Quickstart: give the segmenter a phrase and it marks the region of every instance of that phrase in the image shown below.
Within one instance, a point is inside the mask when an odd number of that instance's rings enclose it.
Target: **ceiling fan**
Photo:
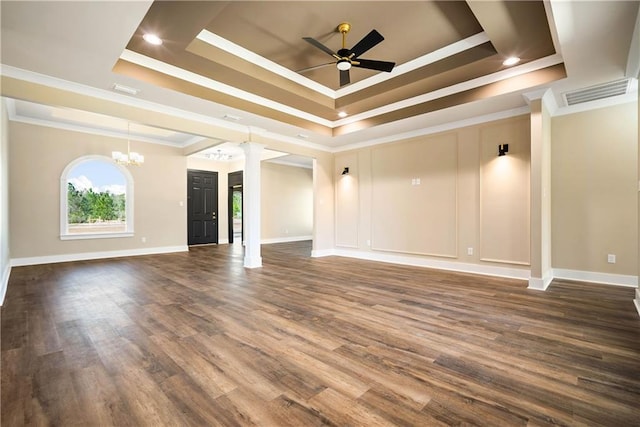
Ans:
[[[384,40],[384,37],[374,29],[350,49],[346,49],[346,36],[351,28],[351,24],[345,22],[338,25],[337,29],[342,35],[342,48],[336,52],[333,51],[318,41],[310,37],[303,37],[304,40],[333,57],[337,60],[336,61],[300,70],[297,72],[304,72],[330,65],[335,64],[340,72],[340,85],[341,87],[350,83],[350,77],[349,70],[352,66],[355,67],[387,72],[391,72],[395,65],[394,62],[364,59],[360,58],[361,55]]]

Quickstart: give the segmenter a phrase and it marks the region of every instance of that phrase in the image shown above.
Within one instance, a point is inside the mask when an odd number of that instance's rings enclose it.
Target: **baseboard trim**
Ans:
[[[309,236],[296,236],[288,237],[276,238],[262,239],[260,244],[264,244],[283,243],[301,241],[312,240],[312,235],[307,235]]]
[[[227,239],[219,239],[218,242],[218,244],[229,244],[229,240]]]
[[[528,280],[530,276],[530,270],[506,267],[465,263],[454,261],[450,261],[413,257],[394,254],[345,250],[341,249],[334,249],[331,255],[354,258],[373,261],[412,266],[466,273],[523,280]]]
[[[544,278],[535,278],[531,277],[529,278],[529,282],[528,289],[530,289],[544,291],[548,288],[554,278],[554,276],[552,275],[548,275]]]
[[[311,255],[312,258],[316,258],[330,256],[334,256],[335,254],[334,250],[332,249],[324,249],[320,250],[312,250]]]
[[[45,264],[78,261],[135,256],[161,254],[165,253],[184,252],[188,251],[188,245],[183,245],[179,246],[173,246],[135,249],[114,251],[76,253],[35,257],[15,258],[11,259],[11,267]]]
[[[564,269],[555,268],[552,275],[556,278],[602,284],[631,287],[638,288],[638,276],[594,272]]]
[[[0,306],[2,306],[3,305],[6,294],[8,287],[8,283],[11,271],[11,266],[8,262],[2,274],[0,284]]]
[[[640,317],[640,298],[636,298],[635,300],[634,298],[634,304],[639,315]]]

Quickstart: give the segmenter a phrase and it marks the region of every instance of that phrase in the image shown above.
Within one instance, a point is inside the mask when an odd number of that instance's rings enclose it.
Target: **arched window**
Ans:
[[[94,155],[81,157],[71,162],[63,171],[60,182],[61,219],[60,226],[60,236],[62,240],[123,237],[133,236],[133,179],[129,171],[124,167],[117,164],[108,157]]]

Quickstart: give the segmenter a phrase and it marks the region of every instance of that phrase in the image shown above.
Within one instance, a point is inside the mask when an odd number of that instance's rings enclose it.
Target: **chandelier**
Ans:
[[[144,163],[144,156],[136,152],[132,152],[130,149],[130,124],[128,121],[127,126],[127,153],[123,153],[119,151],[112,151],[112,158],[116,163],[121,164],[127,166],[131,165],[138,166]]]
[[[208,153],[207,152],[206,157],[211,160],[222,161],[228,161],[232,159],[231,155],[227,153],[223,153],[219,148],[216,152],[212,153]]]

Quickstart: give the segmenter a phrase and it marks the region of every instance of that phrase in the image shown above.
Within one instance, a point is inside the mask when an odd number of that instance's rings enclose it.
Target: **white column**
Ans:
[[[244,235],[245,247],[244,268],[257,268],[262,266],[261,249],[261,158],[265,145],[252,142],[245,142],[241,144],[245,154],[245,162],[243,186],[243,207],[244,215],[243,219],[245,236]]]
[[[530,213],[531,247],[530,258],[531,271],[528,288],[545,291],[553,279],[553,272],[551,262],[551,190],[550,186],[551,174],[551,121],[548,105],[551,92],[547,90],[535,98],[526,95],[531,109],[530,117],[531,131],[530,198],[531,196]]]

